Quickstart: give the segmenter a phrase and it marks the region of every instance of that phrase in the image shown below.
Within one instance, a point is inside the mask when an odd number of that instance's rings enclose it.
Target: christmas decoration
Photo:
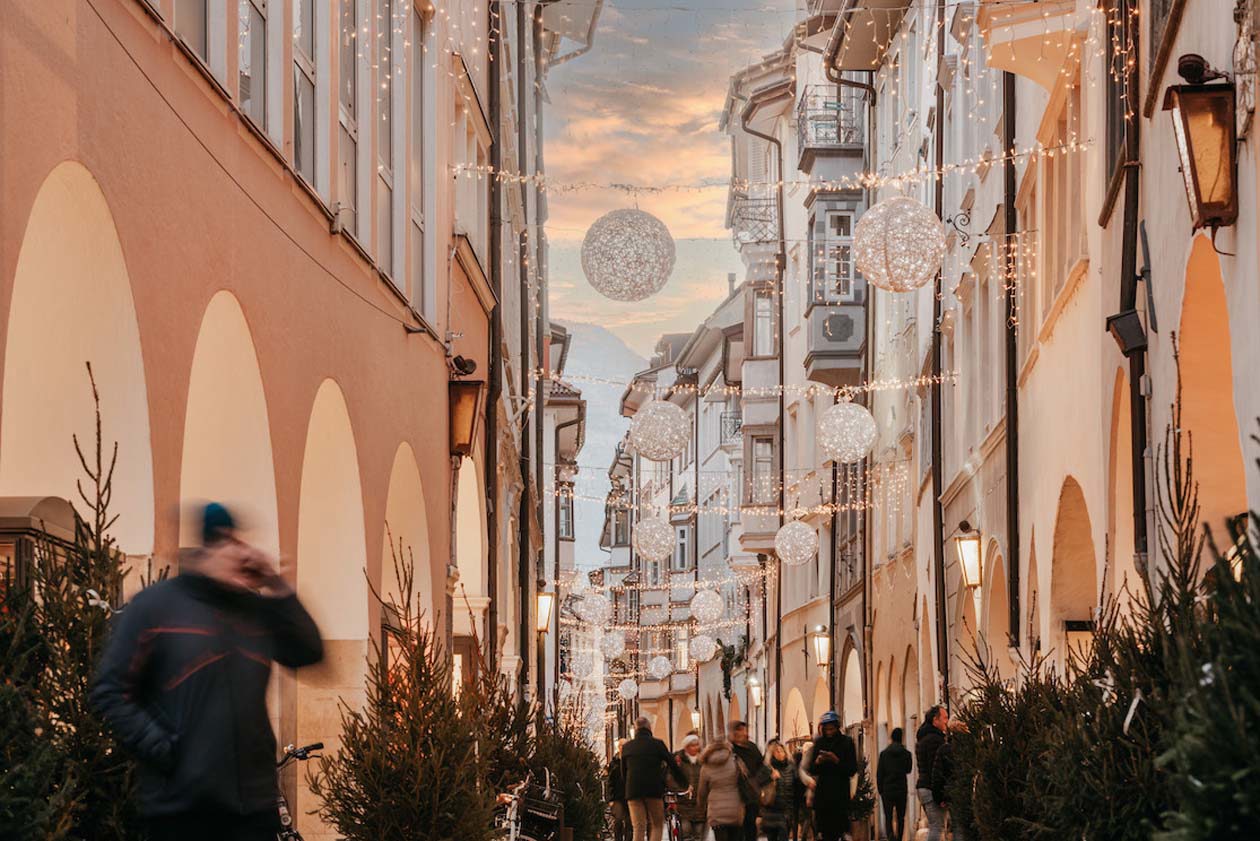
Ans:
[[[579,652],[573,656],[570,666],[570,672],[576,678],[582,680],[588,679],[594,674],[596,665],[595,659],[592,652]]]
[[[675,261],[675,243],[666,226],[653,215],[637,209],[620,209],[609,212],[594,222],[587,231],[581,247],[581,264],[588,283],[603,295],[613,300],[627,302],[641,301],[660,291],[669,280]]]
[[[690,612],[695,621],[702,624],[709,624],[717,622],[722,616],[724,611],[724,604],[721,595],[713,590],[699,590],[691,600],[690,605]]]
[[[853,256],[857,267],[865,279],[877,287],[892,292],[912,291],[931,281],[941,267],[945,251],[945,240],[942,222],[933,211],[916,199],[903,195],[880,201],[861,216],[854,230]]]
[[[663,518],[653,517],[640,520],[635,526],[633,533],[634,548],[640,556],[650,561],[662,562],[670,558],[674,550],[676,537],[674,528]]]
[[[810,561],[816,556],[819,546],[819,538],[816,530],[800,520],[785,523],[777,532],[774,543],[775,551],[781,562],[789,566],[800,566]]]
[[[652,461],[668,461],[681,453],[690,440],[691,425],[682,409],[676,404],[654,398],[642,406],[634,415],[629,432],[630,443],[639,454]]]
[[[661,680],[669,676],[673,671],[673,665],[669,658],[662,655],[658,655],[649,661],[646,671],[648,676],[656,680]]]
[[[624,634],[617,632],[606,632],[603,636],[600,642],[600,649],[604,657],[611,660],[619,657],[624,653],[626,648]]]
[[[826,457],[843,464],[851,464],[862,460],[871,451],[878,432],[874,418],[864,406],[850,402],[840,402],[826,409],[818,422],[817,443]]]
[[[598,626],[605,625],[612,617],[612,606],[607,596],[600,593],[589,593],[576,602],[574,609],[579,618],[590,624]]]
[[[617,692],[620,698],[626,701],[634,700],[638,693],[638,684],[634,679],[628,678],[621,680],[617,687]]]
[[[688,649],[690,657],[694,660],[701,662],[706,662],[712,659],[717,652],[718,646],[716,641],[713,637],[706,634],[699,634],[690,641]]]

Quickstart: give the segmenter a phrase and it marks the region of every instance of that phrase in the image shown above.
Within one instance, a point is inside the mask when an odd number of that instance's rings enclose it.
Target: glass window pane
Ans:
[[[341,0],[339,72],[339,99],[343,109],[350,118],[356,117],[356,87],[358,51],[357,24],[355,13],[355,0]]]
[[[379,0],[378,18],[377,47],[378,87],[377,94],[380,119],[377,127],[378,145],[378,153],[383,166],[392,170],[392,74],[393,70],[392,53],[392,38],[393,28],[392,5],[390,0]]]
[[[423,228],[413,223],[410,227],[411,272],[412,279],[411,300],[421,313],[426,313],[425,287],[423,282],[424,272],[424,245]]]
[[[314,57],[314,33],[313,0],[293,0],[294,15],[293,20],[293,34],[295,47],[303,53],[308,60],[313,61]]]
[[[314,103],[315,91],[313,81],[299,68],[295,66],[294,73],[294,161],[295,167],[302,177],[310,184],[314,184],[315,132]]]
[[[387,274],[392,274],[393,234],[392,202],[393,192],[384,179],[378,179],[378,189],[377,224],[379,232],[379,245],[377,259],[380,269]]]
[[[259,126],[266,128],[266,19],[252,0],[240,0],[238,5],[240,30],[238,55],[239,69],[239,93],[242,110]]]
[[[341,205],[341,219],[343,227],[351,233],[357,233],[357,144],[354,138],[343,125],[340,129],[338,199]]]
[[[200,57],[205,60],[207,56],[207,37],[206,0],[175,0],[174,18],[175,31],[186,44]]]

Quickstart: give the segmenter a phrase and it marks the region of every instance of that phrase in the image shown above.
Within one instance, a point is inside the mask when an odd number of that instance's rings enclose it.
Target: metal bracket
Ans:
[[[1158,324],[1155,307],[1152,284],[1152,275],[1150,255],[1145,220],[1139,222],[1139,232],[1144,264],[1139,273],[1138,280],[1145,286],[1147,318],[1149,328],[1152,333],[1158,333]]]
[[[944,220],[948,224],[952,227],[959,237],[959,242],[963,247],[967,246],[972,235],[968,228],[971,223],[971,218],[970,209],[960,211]]]

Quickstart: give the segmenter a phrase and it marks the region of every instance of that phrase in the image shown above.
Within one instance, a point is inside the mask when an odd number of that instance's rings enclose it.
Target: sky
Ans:
[[[546,85],[550,100],[545,112],[546,174],[552,185],[585,183],[651,186],[686,185],[687,189],[635,194],[613,189],[554,190],[549,196],[550,288],[551,317],[557,321],[594,323],[605,326],[637,352],[647,357],[661,332],[690,331],[726,297],[728,272],[743,273],[724,221],[727,185],[731,167],[729,138],[718,129],[731,74],[779,47],[795,19],[793,0],[605,0],[590,53],[552,69]],[[580,269],[580,242],[586,230],[600,215],[615,209],[636,206],[661,218],[676,239],[677,260],[669,285],[648,301],[628,304],[607,300],[588,285]]]

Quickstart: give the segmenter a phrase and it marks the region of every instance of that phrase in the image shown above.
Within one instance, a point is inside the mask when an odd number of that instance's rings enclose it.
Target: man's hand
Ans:
[[[839,761],[838,756],[833,752],[824,750],[818,753],[818,763],[838,763]]]
[[[255,589],[259,590],[262,595],[277,598],[291,595],[293,590],[284,576],[277,560],[256,547],[249,547],[242,567]]]

